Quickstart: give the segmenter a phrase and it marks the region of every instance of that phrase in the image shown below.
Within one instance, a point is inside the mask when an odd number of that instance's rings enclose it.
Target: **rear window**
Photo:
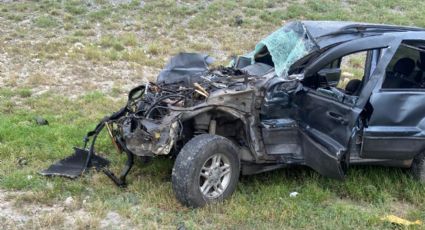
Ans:
[[[387,67],[385,74],[385,78],[384,82],[382,86],[383,89],[425,89],[425,44],[413,43],[409,44],[405,43],[400,46],[396,52],[393,58]]]

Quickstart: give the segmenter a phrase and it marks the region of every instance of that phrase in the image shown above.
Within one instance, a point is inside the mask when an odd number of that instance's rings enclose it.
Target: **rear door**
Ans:
[[[306,164],[322,174],[333,178],[342,179],[348,166],[349,156],[348,146],[357,126],[359,115],[362,111],[365,104],[363,99],[371,88],[368,84],[375,78],[374,75],[381,75],[380,70],[388,64],[386,60],[377,58],[380,52],[375,52],[383,50],[388,55],[390,44],[395,40],[390,37],[386,39],[377,39],[372,37],[361,39],[343,44],[335,47],[329,50],[313,63],[305,69],[303,82],[304,90],[294,96],[294,101],[298,108],[299,116],[299,123],[302,131],[303,139],[303,151]],[[365,51],[368,55],[368,62],[364,64],[360,71],[364,76],[360,77],[360,83],[355,93],[351,92],[347,93],[349,90],[343,87],[333,86],[328,83],[321,73],[324,69],[329,68],[330,64],[343,57],[360,51]]]
[[[364,130],[361,157],[371,159],[389,159],[408,160],[425,150],[425,43],[422,41],[405,41],[399,47],[396,53],[385,70],[385,75],[370,99],[370,104],[373,110]]]

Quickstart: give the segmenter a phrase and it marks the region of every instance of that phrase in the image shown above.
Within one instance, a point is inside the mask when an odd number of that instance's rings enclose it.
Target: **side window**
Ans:
[[[358,81],[356,80],[362,81],[365,74],[365,70],[367,53],[366,51],[362,52],[361,52],[345,56],[342,58],[341,67],[340,65],[341,71],[341,78],[337,86],[338,88],[342,89],[346,89],[347,86],[350,81]]]
[[[386,69],[384,83],[383,81],[382,88],[385,89],[425,89],[425,43],[405,42],[400,45],[393,58],[390,62]]]
[[[367,69],[369,65],[367,64],[368,56],[373,51],[363,51],[347,55],[333,61],[324,67],[313,76],[305,80],[304,85],[315,90],[318,94],[326,96],[343,103],[354,104],[356,101],[366,78],[364,77],[366,73],[370,73]]]

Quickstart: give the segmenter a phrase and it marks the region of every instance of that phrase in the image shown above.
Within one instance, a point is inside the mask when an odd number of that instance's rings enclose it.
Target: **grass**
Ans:
[[[9,190],[33,191],[15,199],[16,205],[31,203],[51,205],[62,202],[70,195],[77,201],[77,210],[88,196],[88,204],[85,209],[99,217],[105,216],[108,210],[114,210],[137,226],[177,226],[183,224],[189,228],[224,228],[232,226],[239,228],[302,228],[337,229],[342,226],[350,226],[354,229],[383,229],[392,227],[379,219],[384,215],[395,213],[409,219],[425,219],[425,187],[417,183],[403,170],[399,169],[372,167],[355,167],[351,169],[348,179],[343,182],[325,178],[306,168],[291,168],[249,177],[242,177],[236,193],[232,199],[221,204],[195,210],[187,209],[178,204],[172,193],[170,178],[172,161],[165,158],[157,159],[147,167],[138,162],[129,177],[129,188],[120,190],[105,176],[100,173],[92,172],[77,180],[71,180],[60,178],[47,178],[37,175],[38,171],[48,166],[52,161],[70,154],[72,147],[81,144],[81,138],[87,130],[93,128],[96,122],[111,111],[118,109],[120,103],[113,103],[110,98],[99,92],[88,94],[73,101],[54,95],[45,95],[33,98],[24,97],[21,106],[31,108],[30,111],[16,106],[11,113],[6,102],[21,94],[2,89],[0,96],[5,99],[0,104],[1,111],[0,120],[0,158],[2,162],[0,169],[0,187]],[[124,159],[115,153],[107,137],[103,135],[99,141],[98,151],[110,157],[114,161],[113,168],[116,171]],[[50,126],[37,126],[33,120],[36,115],[41,115],[49,121]],[[295,191],[300,193],[296,198],[290,198],[289,193]],[[51,226],[61,226],[62,222],[51,222]],[[93,221],[93,227],[98,226],[99,222]],[[399,208],[400,203],[406,204]]]
[[[361,20],[371,22],[424,26],[424,17],[420,10],[425,6],[423,2],[403,1],[403,5],[396,1],[348,1],[341,3],[335,0],[319,1],[308,0],[303,3],[296,1],[243,1],[239,3],[228,1],[216,1],[205,3],[190,2],[182,4],[170,1],[152,2],[141,5],[136,3],[111,5],[103,1],[96,1],[90,4],[78,1],[67,1],[62,4],[52,1],[45,1],[38,3],[32,3],[28,2],[3,5],[1,9],[7,13],[6,19],[11,22],[20,21],[31,18],[33,22],[41,31],[25,31],[29,34],[36,33],[41,34],[45,31],[54,31],[55,34],[68,36],[69,32],[80,38],[82,44],[101,44],[101,55],[105,54],[104,62],[124,60],[129,61],[123,54],[132,51],[132,47],[141,46],[150,51],[152,42],[158,47],[167,47],[160,52],[153,48],[155,56],[151,57],[160,66],[165,64],[165,58],[182,50],[199,50],[203,52],[221,50],[225,52],[225,58],[238,54],[246,52],[252,48],[258,40],[280,26],[287,20],[296,19],[331,20]],[[80,59],[92,59],[90,52],[81,52],[73,58]],[[111,46],[122,55],[107,55],[110,51]],[[97,30],[92,30],[96,23],[100,23]],[[53,40],[62,40],[60,35]],[[12,50],[15,45],[5,48]],[[237,18],[241,19],[240,23],[236,23]],[[207,39],[202,39],[207,35]],[[201,39],[197,40],[198,35]]]
[[[183,226],[189,229],[216,229],[224,228],[247,229],[300,229],[392,229],[396,227],[379,219],[385,215],[392,214],[411,220],[425,220],[425,186],[414,181],[405,170],[379,167],[352,167],[346,181],[337,181],[322,177],[310,169],[297,167],[242,178],[232,199],[220,204],[194,210],[183,207],[174,198],[171,188],[170,174],[173,161],[160,157],[147,167],[138,162],[129,177],[129,186],[125,189],[116,188],[107,177],[100,173],[92,172],[76,180],[42,177],[36,173],[56,160],[71,154],[73,146],[80,145],[82,137],[102,118],[124,104],[122,85],[123,79],[115,79],[110,91],[97,91],[96,69],[79,70],[82,78],[92,77],[93,87],[77,95],[71,100],[62,88],[55,91],[56,81],[41,69],[45,66],[28,65],[28,76],[21,76],[20,70],[13,75],[7,75],[5,83],[0,89],[0,188],[7,191],[21,191],[21,195],[10,198],[16,207],[61,205],[68,196],[75,198],[75,205],[58,214],[45,214],[29,223],[28,228],[62,228],[67,216],[81,209],[89,213],[92,219],[77,218],[76,228],[98,228],[108,212],[115,211],[134,228],[175,228]],[[0,53],[19,63],[31,63],[35,57],[41,63],[58,62],[56,68],[77,66],[84,61],[113,72],[115,63],[127,62],[131,77],[145,74],[130,66],[137,65],[161,68],[172,54],[185,50],[206,52],[217,58],[219,64],[225,64],[232,55],[249,52],[258,40],[278,28],[286,21],[294,19],[329,20],[348,20],[421,26],[425,26],[425,2],[401,0],[343,1],[332,0],[280,1],[263,0],[223,1],[144,1],[133,1],[128,4],[110,4],[107,0],[85,1],[19,1],[0,5],[0,42],[8,42],[0,48]],[[125,161],[124,157],[115,153],[106,135],[101,135],[98,150],[115,162],[112,167],[116,172]],[[37,126],[34,119],[37,115],[49,120],[49,126]],[[41,95],[37,94],[38,86],[50,86],[51,90]],[[351,66],[359,65],[359,58],[349,60]],[[298,191],[298,197],[290,198],[289,192]]]
[[[58,21],[54,18],[50,16],[41,16],[39,17],[38,17],[34,20],[34,24],[39,27],[44,28],[49,28],[54,27],[58,25]]]

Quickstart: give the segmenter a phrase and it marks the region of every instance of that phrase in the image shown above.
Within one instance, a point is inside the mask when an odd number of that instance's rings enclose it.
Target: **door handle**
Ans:
[[[343,125],[347,125],[348,123],[348,121],[344,119],[343,115],[330,111],[329,111],[326,113],[328,117],[336,121],[337,121]]]

